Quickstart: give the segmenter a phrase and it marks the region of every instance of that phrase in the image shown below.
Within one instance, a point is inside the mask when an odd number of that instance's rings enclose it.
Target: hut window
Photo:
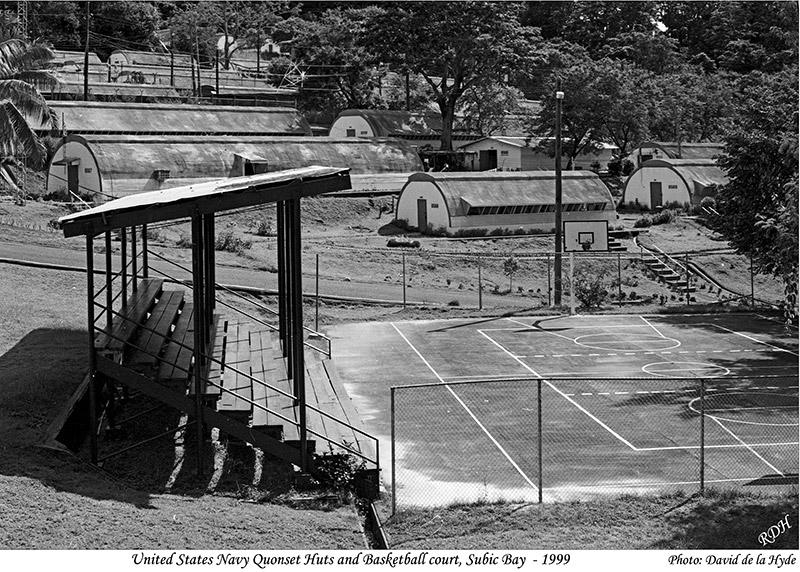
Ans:
[[[510,153],[506,150],[501,150],[500,153],[501,156],[508,156],[509,154]]]
[[[520,214],[524,212],[525,207],[523,206],[515,206],[513,209],[512,215],[513,214]]]
[[[493,207],[488,207],[488,212],[485,214],[494,215],[498,214],[499,208],[500,207],[495,206]]]
[[[467,216],[473,216],[480,215],[482,210],[481,207],[470,207],[467,212]]]
[[[607,203],[592,203],[588,205],[588,210],[600,211],[605,210],[606,204]]]
[[[355,129],[346,129],[346,137],[356,137],[356,133]]]
[[[555,205],[553,204],[546,204],[548,205],[543,205],[543,206],[540,212],[555,212]]]

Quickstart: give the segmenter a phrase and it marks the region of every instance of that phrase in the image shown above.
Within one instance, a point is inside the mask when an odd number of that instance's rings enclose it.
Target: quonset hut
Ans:
[[[315,165],[348,168],[356,174],[401,172],[408,173],[422,169],[419,158],[411,147],[403,141],[389,140],[332,139],[313,137],[212,137],[99,135],[87,136],[71,135],[66,137],[54,154],[48,167],[47,184],[48,193],[62,193],[67,190],[75,194],[102,200],[142,192],[181,186],[234,176],[243,176]]]
[[[645,162],[631,174],[625,185],[622,201],[628,205],[632,203],[655,209],[675,203],[682,205],[699,205],[704,197],[715,195],[716,186],[727,184],[728,177],[715,161],[710,159],[652,159]]]
[[[394,140],[334,139],[313,137],[307,122],[293,109],[220,106],[185,106],[181,105],[61,102],[52,104],[66,133],[50,160],[47,172],[47,194],[91,197],[97,201],[139,192],[157,190],[233,176],[247,175],[317,165],[350,168],[354,174],[409,173],[423,169],[419,157],[406,142]]]
[[[397,219],[422,232],[445,232],[456,235],[479,229],[514,231],[553,231],[555,222],[555,171],[537,171],[533,172],[492,172],[470,173],[456,172],[416,173],[411,175],[402,190],[397,207]],[[584,172],[567,172],[562,174],[562,220],[567,221],[616,221],[615,205],[609,190],[596,174]]]

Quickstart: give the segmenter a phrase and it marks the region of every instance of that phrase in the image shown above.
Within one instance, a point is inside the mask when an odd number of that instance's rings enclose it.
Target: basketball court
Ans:
[[[403,505],[429,505],[478,500],[534,500],[583,499],[602,494],[698,489],[702,456],[705,486],[763,486],[763,490],[798,481],[798,353],[796,332],[758,315],[619,315],[611,316],[513,317],[484,320],[458,320],[349,324],[330,329],[338,371],[368,430],[380,439],[385,483],[395,482],[397,498]],[[391,474],[392,386],[395,390],[395,475]],[[542,440],[538,442],[539,408],[541,412]]]

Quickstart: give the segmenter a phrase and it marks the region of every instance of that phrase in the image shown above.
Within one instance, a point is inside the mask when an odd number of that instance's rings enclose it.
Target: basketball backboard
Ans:
[[[603,251],[608,251],[608,221],[604,220],[595,220],[593,221],[564,221],[563,225],[564,249],[565,252]]]

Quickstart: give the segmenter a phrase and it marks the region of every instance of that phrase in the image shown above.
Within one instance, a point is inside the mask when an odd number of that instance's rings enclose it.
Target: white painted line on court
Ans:
[[[749,445],[739,438],[736,434],[731,431],[726,427],[716,418],[712,416],[707,416],[715,422],[724,430],[728,433],[736,440],[744,446],[759,459],[763,462],[774,471],[781,476],[785,476],[785,474],[775,467],[760,455]]]
[[[777,351],[788,353],[797,357],[800,357],[800,354],[791,351],[757,339],[740,332],[735,331],[720,325],[712,323],[711,325],[728,332],[745,338],[755,342],[769,347]]]
[[[554,385],[531,368],[525,363],[520,360],[516,360],[520,365],[529,371],[534,375],[539,378],[552,389],[567,399],[571,403],[581,411],[597,423],[620,441],[633,450],[637,450],[634,446],[604,423],[599,419],[577,403],[577,402],[557,388]],[[513,354],[483,331],[479,330],[477,331],[508,355],[513,358]]]
[[[773,442],[769,443],[758,443],[749,445],[745,444],[710,445],[706,444],[704,446],[705,449],[719,449],[742,448],[743,446],[748,448],[753,447],[789,446],[795,446],[799,444],[799,442]],[[660,447],[638,448],[637,451],[656,451],[677,450],[700,449],[700,445],[688,445],[686,446],[674,446]],[[785,476],[782,472],[780,476]],[[750,481],[754,479],[746,479]]]
[[[393,322],[391,324],[397,332],[428,368],[453,396],[480,428],[489,438],[496,447],[528,484],[533,488],[539,490],[536,486],[486,428],[464,402],[443,379],[419,351],[398,328]]]

